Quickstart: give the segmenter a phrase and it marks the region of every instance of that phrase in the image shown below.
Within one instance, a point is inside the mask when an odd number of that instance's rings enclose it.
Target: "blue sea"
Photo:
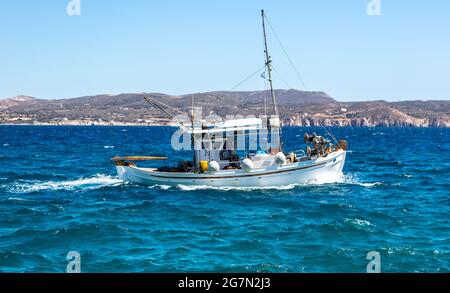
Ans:
[[[379,253],[381,272],[450,272],[450,129],[400,128],[334,128],[335,137],[348,139],[349,149],[343,176],[335,181],[268,188],[217,188],[178,186],[141,186],[120,181],[110,160],[114,155],[168,155],[174,160],[190,157],[188,153],[173,153],[170,144],[171,135],[177,129],[168,127],[134,127],[0,126],[0,272],[65,272],[68,262],[66,258],[69,251],[79,251],[81,272],[366,272],[368,263],[367,254],[372,251]],[[285,148],[295,150],[303,146],[304,131],[322,133],[322,129],[289,127],[283,130]]]

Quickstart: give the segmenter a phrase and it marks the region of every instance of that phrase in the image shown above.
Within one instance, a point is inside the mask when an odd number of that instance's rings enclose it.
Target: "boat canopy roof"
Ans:
[[[187,132],[195,134],[211,133],[215,133],[231,131],[235,131],[256,130],[261,129],[262,124],[262,120],[259,118],[245,118],[241,119],[227,120],[217,124],[216,126],[209,128],[201,128],[187,129]]]
[[[230,120],[224,121],[220,127],[223,128],[239,127],[246,126],[253,126],[260,127],[262,124],[262,120],[259,118],[243,118],[245,119],[240,119]]]

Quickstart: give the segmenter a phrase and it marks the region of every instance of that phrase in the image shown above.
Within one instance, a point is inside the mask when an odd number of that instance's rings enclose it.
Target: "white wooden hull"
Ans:
[[[316,180],[324,179],[341,174],[345,162],[346,152],[342,150],[338,150],[325,157],[279,166],[274,166],[262,169],[255,169],[247,172],[241,169],[235,170],[222,170],[217,172],[201,174],[181,172],[161,172],[151,168],[145,168],[121,166],[116,166],[119,177],[123,180],[145,185],[195,185],[219,187],[260,187],[279,186],[293,184],[301,184]]]

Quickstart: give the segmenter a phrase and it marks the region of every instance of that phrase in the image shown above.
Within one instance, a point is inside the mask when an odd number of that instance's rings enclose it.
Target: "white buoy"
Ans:
[[[220,170],[220,166],[218,162],[214,161],[210,161],[209,164],[209,170],[212,172],[216,172]]]
[[[276,163],[280,165],[281,165],[285,164],[287,160],[286,161],[286,157],[283,152],[278,152],[275,157],[276,157]]]
[[[242,161],[242,166],[241,166],[245,171],[249,171],[253,169],[254,167],[253,162],[249,159],[247,158]]]

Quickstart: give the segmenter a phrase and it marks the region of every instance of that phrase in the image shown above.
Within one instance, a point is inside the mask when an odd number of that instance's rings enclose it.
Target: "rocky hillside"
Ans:
[[[47,100],[24,96],[0,100],[0,124],[41,124],[64,125],[88,125],[92,124],[105,125],[165,125],[171,123],[143,100],[143,96],[149,96],[159,100],[168,105],[187,111],[192,104],[193,97],[196,107],[202,107],[204,114],[216,114],[222,117],[229,115],[259,115],[264,113],[264,101],[267,100],[267,113],[271,114],[270,92],[264,91],[243,91],[229,92],[221,91],[175,96],[157,93],[149,93],[89,96],[70,99]],[[450,127],[450,101],[446,100],[436,101],[414,101],[392,102],[381,101],[359,102],[339,102],[322,92],[312,92],[300,91],[292,90],[276,90],[276,95],[283,121],[287,125],[313,126],[321,124],[333,126],[401,126],[434,127]]]

